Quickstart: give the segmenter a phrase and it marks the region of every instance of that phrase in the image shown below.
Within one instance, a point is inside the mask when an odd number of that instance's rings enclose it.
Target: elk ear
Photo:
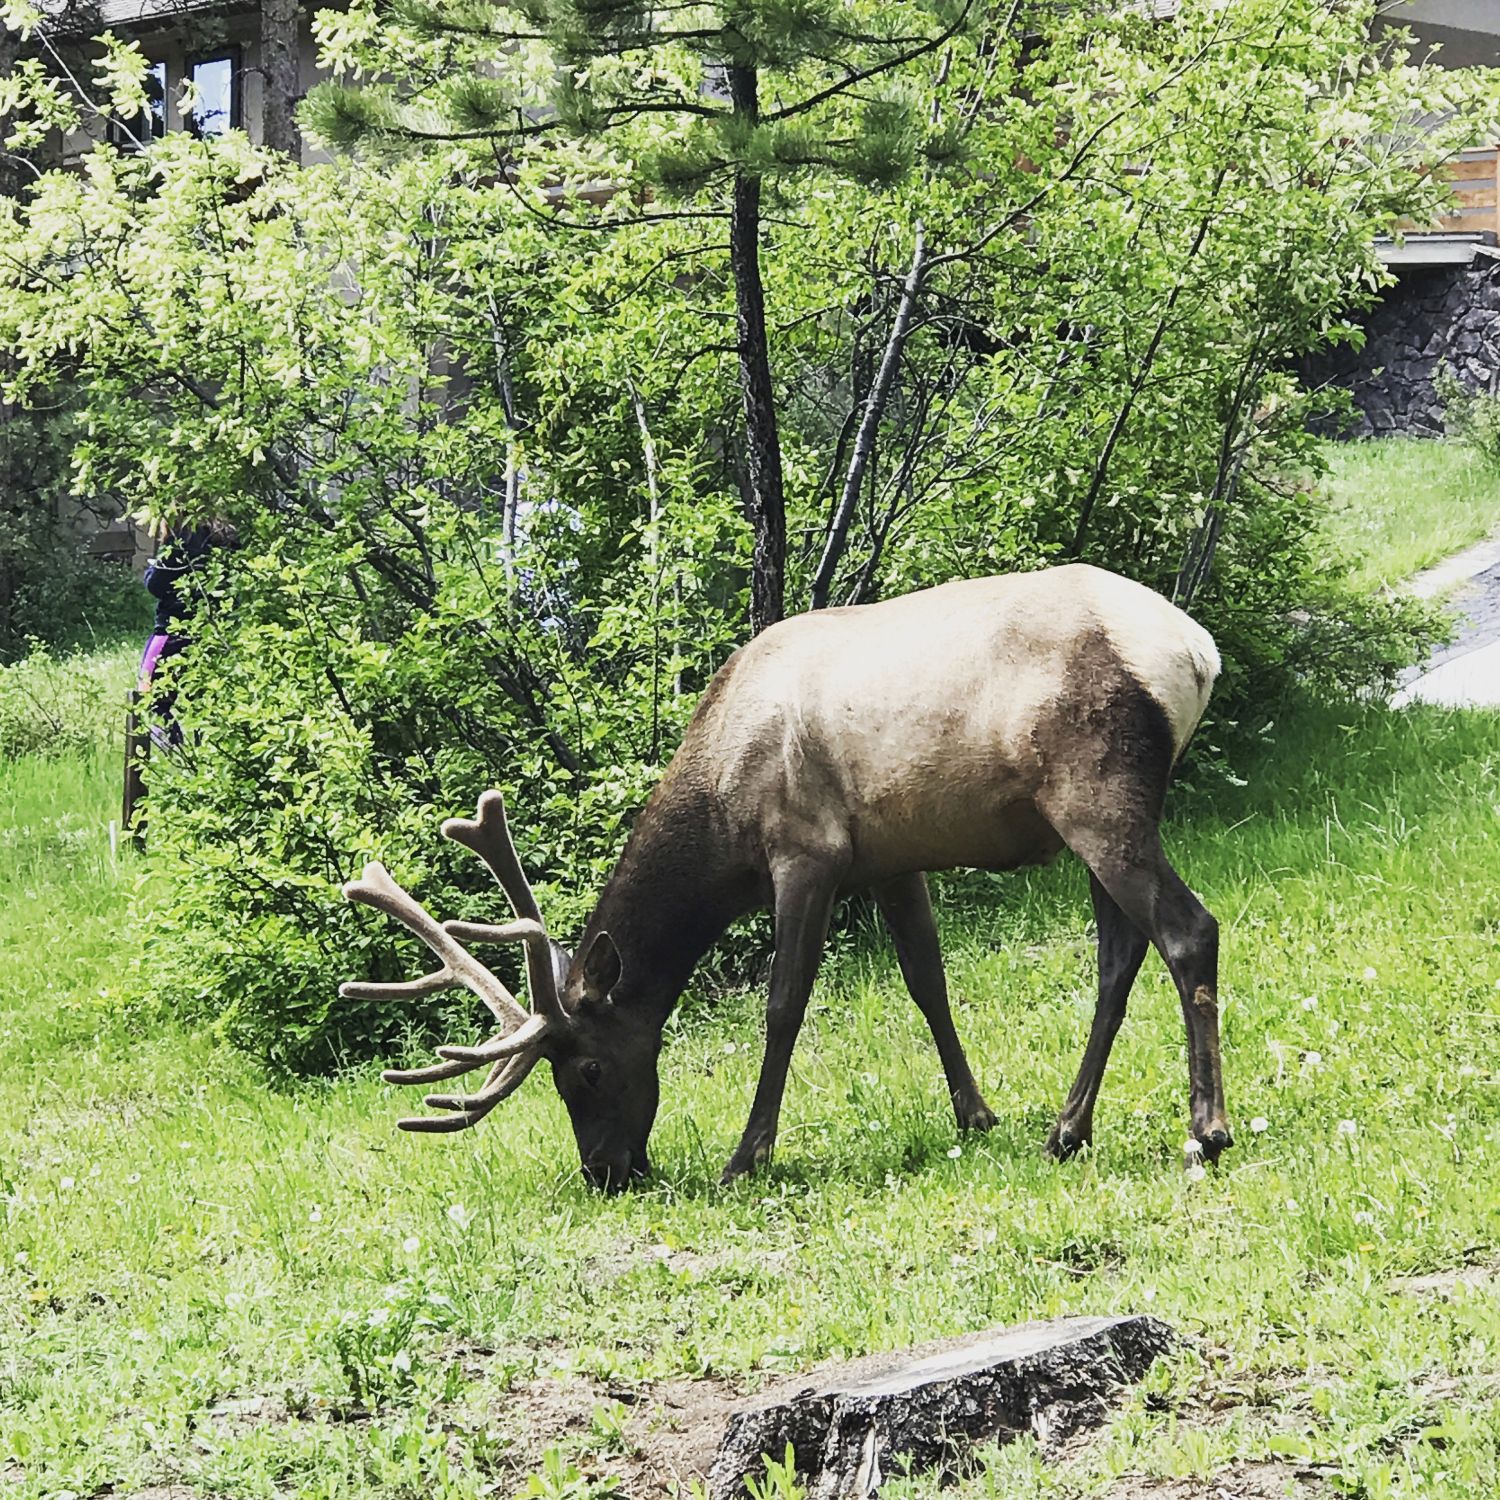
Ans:
[[[607,932],[600,932],[593,940],[584,958],[582,972],[584,1003],[600,1004],[607,1003],[611,992],[619,981],[621,973],[621,960],[617,949]]]

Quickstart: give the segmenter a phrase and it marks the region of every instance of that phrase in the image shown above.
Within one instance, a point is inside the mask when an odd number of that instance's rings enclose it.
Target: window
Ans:
[[[199,59],[191,64],[188,75],[196,98],[187,123],[194,134],[203,137],[220,135],[240,125],[239,61],[237,52],[230,51]]]
[[[153,139],[161,138],[165,134],[166,124],[167,68],[165,62],[156,62],[148,65],[144,83],[146,98],[146,108],[134,118],[108,121],[107,135],[111,143],[125,149],[138,149]]]

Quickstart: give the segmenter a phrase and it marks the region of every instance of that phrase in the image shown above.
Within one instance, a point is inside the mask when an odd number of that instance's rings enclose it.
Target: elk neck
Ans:
[[[577,951],[584,953],[597,932],[608,932],[622,958],[622,990],[663,1025],[701,958],[732,922],[758,905],[759,887],[753,868],[736,854],[718,799],[691,766],[672,765],[642,811],[591,916]]]

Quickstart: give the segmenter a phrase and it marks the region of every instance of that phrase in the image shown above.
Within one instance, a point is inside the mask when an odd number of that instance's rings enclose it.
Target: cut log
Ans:
[[[1122,1385],[1140,1379],[1155,1359],[1177,1343],[1170,1327],[1147,1316],[1063,1318],[969,1335],[916,1349],[869,1357],[831,1370],[817,1384],[786,1382],[731,1419],[708,1480],[712,1500],[742,1500],[746,1475],[759,1476],[767,1456],[779,1463],[791,1443],[799,1479],[811,1500],[866,1500],[894,1470],[954,1470],[974,1443],[1011,1440],[1030,1432],[1045,1448],[1105,1419],[1112,1397]]]

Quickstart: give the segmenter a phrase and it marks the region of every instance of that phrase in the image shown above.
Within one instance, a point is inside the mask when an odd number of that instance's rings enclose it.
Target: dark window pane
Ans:
[[[192,113],[192,128],[199,136],[212,136],[222,134],[236,124],[234,105],[234,60],[226,55],[193,64],[191,78],[196,90],[197,100]]]
[[[148,64],[143,82],[146,104],[140,114],[130,117],[111,118],[107,122],[107,138],[113,144],[127,150],[138,149],[154,138],[159,138],[165,134],[167,74],[165,62]]]
[[[148,113],[151,136],[159,138],[165,134],[166,122],[166,90],[167,86],[166,63],[158,62],[148,66],[145,82],[145,90],[148,103]]]

